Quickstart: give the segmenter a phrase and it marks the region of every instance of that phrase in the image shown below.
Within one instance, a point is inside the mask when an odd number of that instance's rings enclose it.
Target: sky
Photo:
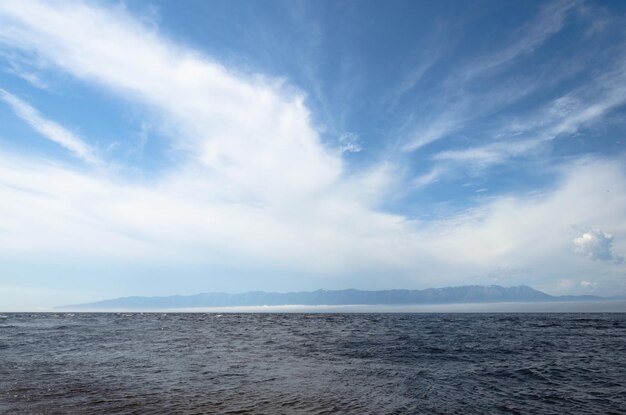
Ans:
[[[616,1],[244,1],[47,1],[0,2],[0,310],[35,310],[126,295],[168,295],[218,291],[423,288],[462,285],[528,285],[551,294],[626,295],[626,2]]]

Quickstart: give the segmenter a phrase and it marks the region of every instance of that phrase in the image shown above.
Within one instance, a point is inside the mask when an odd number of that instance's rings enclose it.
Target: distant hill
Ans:
[[[425,289],[421,290],[394,290],[366,291],[353,289],[337,290],[320,290],[309,292],[298,292],[280,293],[256,291],[238,294],[218,293],[206,293],[184,296],[142,297],[138,296],[113,299],[84,304],[65,306],[61,308],[80,310],[133,309],[150,310],[184,308],[219,307],[300,305],[312,306],[317,305],[404,305],[520,302],[600,301],[606,298],[591,296],[552,296],[527,286],[504,287],[493,285],[491,286],[467,286]]]

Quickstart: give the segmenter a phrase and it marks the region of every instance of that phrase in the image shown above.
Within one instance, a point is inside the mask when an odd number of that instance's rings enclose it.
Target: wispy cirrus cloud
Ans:
[[[500,49],[471,61],[454,71],[444,79],[440,94],[443,99],[439,102],[440,112],[416,127],[416,131],[404,147],[404,151],[415,151],[450,134],[469,122],[521,100],[542,87],[543,82],[537,81],[535,77],[527,79],[514,79],[510,82],[505,79],[498,84],[486,86],[477,91],[472,91],[472,84],[487,76],[497,78],[518,59],[532,53],[545,42],[563,29],[567,17],[579,3],[573,2],[558,1],[544,5],[534,19],[511,34],[512,41]]]
[[[594,26],[602,12],[580,2],[554,2],[545,5],[533,22],[518,30],[525,35],[502,50],[487,56],[460,70],[463,75],[449,77],[446,81],[450,106],[431,117],[432,122],[424,124],[422,132],[404,148],[419,157],[421,147],[440,139],[457,130],[471,137],[466,140],[458,140],[442,150],[423,157],[431,164],[431,170],[437,172],[437,182],[461,174],[486,174],[490,167],[504,164],[514,159],[521,159],[549,153],[555,139],[563,140],[598,125],[626,103],[626,37],[612,35],[620,24],[614,22],[604,25],[599,36],[611,36],[613,45],[608,51],[583,49],[579,54],[559,60],[556,67],[549,61],[540,66],[541,70],[527,80],[520,79],[514,66],[508,65],[516,59],[536,53],[542,44],[565,29],[569,19],[578,18],[583,25]],[[601,68],[586,73],[584,82],[574,83],[564,89],[553,87],[561,81],[570,78],[593,59],[603,63]],[[521,105],[524,100],[535,100],[531,110],[506,112],[509,104]],[[466,88],[465,81],[479,82],[484,75],[493,82],[483,88]]]
[[[583,129],[592,127],[601,122],[614,110],[626,104],[626,55],[618,59],[617,68],[608,69],[592,83],[576,89],[556,98],[523,120],[508,120],[508,124],[495,134],[499,141],[483,146],[460,150],[449,150],[435,154],[434,160],[451,160],[483,166],[503,163],[511,158],[525,155],[559,138],[577,134]]]
[[[35,130],[47,139],[56,143],[70,151],[75,156],[89,163],[98,163],[100,162],[95,153],[94,149],[78,136],[57,123],[44,117],[33,107],[23,100],[1,88],[0,89],[0,99],[10,106],[17,116],[18,116],[26,122]]]
[[[6,68],[5,67],[5,72],[15,75],[23,79],[33,86],[40,89],[47,90],[51,87],[34,71],[25,69],[21,65],[14,61],[10,59]]]
[[[521,56],[532,53],[551,37],[558,33],[564,28],[566,21],[573,9],[580,7],[581,3],[577,1],[559,0],[545,3],[535,18],[516,30],[512,34],[513,41],[501,49],[476,60],[457,73],[457,79],[451,78],[452,84],[456,86],[459,78],[463,82],[467,82],[475,78],[492,74],[493,70],[498,70],[507,65],[513,64],[515,60]]]

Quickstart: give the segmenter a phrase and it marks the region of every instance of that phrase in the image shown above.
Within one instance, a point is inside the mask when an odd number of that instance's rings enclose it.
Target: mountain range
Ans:
[[[492,286],[468,286],[437,288],[418,290],[397,289],[391,290],[367,291],[354,289],[334,290],[323,289],[307,292],[292,292],[284,293],[255,291],[235,294],[223,293],[205,293],[183,296],[179,295],[155,297],[132,296],[105,300],[91,303],[65,306],[60,308],[80,310],[133,309],[149,310],[187,308],[301,305],[311,306],[322,305],[403,305],[437,304],[490,303],[523,302],[544,302],[593,301],[609,300],[607,298],[588,295],[578,296],[553,296],[524,285],[510,287]]]

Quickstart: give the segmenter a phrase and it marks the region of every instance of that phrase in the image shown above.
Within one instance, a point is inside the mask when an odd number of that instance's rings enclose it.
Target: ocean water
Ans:
[[[134,314],[6,314],[0,317],[0,413],[5,414],[334,414],[626,414],[626,314]]]

